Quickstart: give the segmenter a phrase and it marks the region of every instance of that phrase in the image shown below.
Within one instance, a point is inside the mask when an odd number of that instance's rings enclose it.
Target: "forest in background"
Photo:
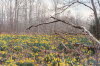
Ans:
[[[75,1],[67,0],[53,0],[49,1],[52,3],[49,3],[51,5],[45,4],[45,2],[41,0],[1,0],[0,2],[1,4],[0,9],[1,7],[0,12],[0,32],[3,33],[26,33],[24,32],[29,33],[53,33],[56,29],[56,31],[71,32],[79,32],[77,31],[73,28],[69,26],[62,23],[58,23],[46,25],[40,26],[36,28],[32,28],[30,31],[26,31],[26,27],[27,28],[32,25],[34,24],[35,25],[42,23],[46,23],[54,20],[49,18],[51,17],[49,16],[55,16],[56,13],[59,13],[67,7],[67,6],[63,8],[64,5],[69,5]],[[87,27],[88,28],[89,28],[90,22],[91,21],[93,20],[90,18],[88,18],[90,20],[86,21],[87,18],[86,18],[82,19],[82,18],[83,17],[78,14],[75,15],[75,16],[72,14],[70,9],[60,14],[56,15],[56,17],[60,18],[69,22],[71,22],[77,25],[83,25]],[[77,7],[77,5],[79,6],[79,4],[76,5],[69,8],[73,8]],[[52,5],[52,7],[49,6]],[[48,1],[46,2],[48,3]],[[69,29],[70,28],[72,29]]]
[[[100,15],[100,0],[0,0],[0,65],[3,66],[100,66]]]

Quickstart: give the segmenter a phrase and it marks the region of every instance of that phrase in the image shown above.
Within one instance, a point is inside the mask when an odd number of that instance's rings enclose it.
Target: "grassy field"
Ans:
[[[61,38],[57,35],[21,35],[5,34],[0,34],[0,65],[3,66],[94,66],[96,62],[96,60],[94,56],[95,56],[95,51],[92,49],[90,49],[87,47],[86,46],[90,46],[94,44],[92,41],[88,40],[85,36],[81,35],[68,35],[64,36],[67,40],[66,42],[66,40]],[[82,45],[80,44],[85,45],[85,47],[81,46]],[[100,58],[98,58],[99,62],[100,60]]]

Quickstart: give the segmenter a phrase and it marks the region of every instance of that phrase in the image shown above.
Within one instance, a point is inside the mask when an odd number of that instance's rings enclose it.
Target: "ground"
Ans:
[[[97,59],[95,58],[96,52],[92,49],[89,48],[87,47],[95,44],[90,40],[88,39],[83,35],[68,35],[68,34],[64,36],[67,40],[67,41],[64,39],[60,38],[60,36],[58,35],[22,35],[6,34],[0,34],[0,65],[5,66],[92,66],[96,64],[97,60],[100,61],[100,57]],[[84,47],[80,45],[85,45]]]

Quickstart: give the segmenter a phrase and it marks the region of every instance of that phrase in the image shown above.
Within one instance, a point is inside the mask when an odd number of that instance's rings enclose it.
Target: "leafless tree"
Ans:
[[[17,32],[18,28],[17,30],[18,26],[18,0],[15,0],[15,10],[14,15],[15,13],[14,21],[15,30],[14,28],[15,32]]]

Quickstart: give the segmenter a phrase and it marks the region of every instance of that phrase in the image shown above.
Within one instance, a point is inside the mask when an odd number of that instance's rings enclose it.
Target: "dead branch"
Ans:
[[[32,25],[25,30],[29,30],[33,27],[37,27],[45,24],[49,24],[59,22],[59,20],[58,20],[51,22],[47,23],[43,23],[36,25],[37,26]]]
[[[56,18],[51,16],[51,18],[56,19],[54,20],[59,21],[63,23],[71,26],[78,29],[84,29],[80,26],[78,26],[73,24],[60,19]]]
[[[50,18],[57,19],[55,21],[46,23],[42,23],[35,26],[33,25],[27,28],[26,30],[29,30],[33,27],[37,27],[45,24],[49,24],[59,22],[66,24],[79,29],[82,29],[82,27],[72,24],[68,22],[68,24],[66,21],[62,20],[52,17]]]
[[[86,4],[79,1],[76,2],[80,4],[81,4],[89,8],[94,11],[92,7],[91,7]]]
[[[33,27],[37,27],[45,24],[49,24],[58,22],[62,22],[63,23],[71,26],[72,27],[76,28],[77,29],[82,29],[80,30],[84,31],[84,34],[85,32],[88,36],[89,34],[89,37],[99,45],[100,45],[100,41],[95,38],[84,26],[78,26],[73,24],[60,19],[54,17],[50,17],[56,21],[54,21],[52,22],[39,24],[35,26],[33,25],[26,29],[27,30],[29,30]]]
[[[82,58],[84,58],[83,54],[77,49],[73,49],[73,50],[68,48],[65,44],[61,43],[64,47],[65,49],[71,53],[71,52],[75,52],[81,55]],[[67,40],[65,41],[69,43],[69,40],[68,42],[67,37],[66,39],[62,33],[55,32],[55,34],[59,35],[59,37],[65,40]],[[83,44],[78,44],[78,45],[79,48],[86,47],[88,46],[84,46]],[[73,45],[76,46],[76,44]],[[87,47],[89,48],[91,48],[91,47]]]
[[[78,2],[74,2],[68,5],[66,5],[60,8],[60,9],[65,8],[59,13],[54,14],[56,15],[61,14],[62,13],[69,8],[76,3]]]
[[[54,14],[57,15],[62,13],[73,5],[77,3],[81,4],[89,8],[94,11],[94,9],[86,4],[81,2],[77,0],[77,1],[74,2],[68,5],[66,5],[58,9],[63,9],[61,12]],[[98,3],[100,6],[99,0]]]
[[[100,45],[100,41],[95,38],[90,32],[91,31],[89,31],[83,26],[79,26],[66,22],[63,20],[57,19],[59,18],[51,17],[52,18],[56,20],[58,20],[62,22],[71,26],[75,28],[83,30],[86,34],[90,36],[90,37],[93,41],[98,42],[96,43]]]
[[[94,49],[98,49],[98,50],[100,49],[95,46],[86,46],[83,44],[73,44],[74,46],[87,47],[89,49],[93,48]],[[64,37],[64,34],[56,32],[54,33],[60,36],[59,37],[65,40],[67,40],[65,41],[69,43],[68,39]],[[64,46],[64,45],[63,44],[63,46]]]

